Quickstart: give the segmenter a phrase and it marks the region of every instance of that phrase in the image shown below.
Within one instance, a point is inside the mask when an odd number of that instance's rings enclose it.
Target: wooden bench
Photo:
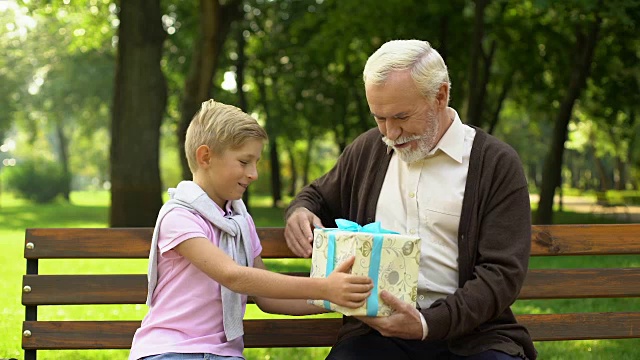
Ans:
[[[39,260],[88,258],[95,259],[147,258],[152,228],[111,229],[69,229],[27,229],[24,256],[27,261],[27,271],[23,278],[22,303],[26,309],[22,340],[26,360],[36,359],[37,349],[128,349],[141,319],[126,321],[83,320],[53,321],[38,320],[38,307],[49,305],[116,304],[145,304],[147,284],[146,274],[102,275],[72,275],[38,274]],[[640,297],[640,267],[627,268],[530,269],[519,299],[607,298]],[[640,224],[621,225],[568,225],[534,226],[532,238],[532,256],[640,254]],[[535,341],[640,338],[640,308],[635,307],[622,312],[531,314],[517,314],[518,320],[527,326]],[[319,347],[332,345],[342,321],[338,318],[308,319],[292,317],[287,319],[245,320],[245,347]],[[294,257],[285,245],[282,228],[260,228],[259,233],[263,246],[263,257],[267,259]]]

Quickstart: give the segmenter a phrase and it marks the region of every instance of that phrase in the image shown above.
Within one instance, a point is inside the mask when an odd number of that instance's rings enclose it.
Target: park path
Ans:
[[[596,201],[594,197],[587,196],[583,197],[573,196],[563,196],[563,209],[569,211],[597,214],[607,216],[613,216],[622,221],[629,221],[636,223],[640,223],[640,206],[627,205],[626,209],[621,206],[613,208],[606,208],[596,205]],[[536,194],[530,194],[531,204],[537,204],[539,200],[539,196]],[[557,194],[554,199],[554,204],[558,204],[559,200],[559,196]]]

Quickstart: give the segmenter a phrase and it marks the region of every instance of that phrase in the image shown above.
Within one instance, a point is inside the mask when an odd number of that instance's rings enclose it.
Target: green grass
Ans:
[[[0,310],[2,317],[0,329],[0,358],[22,358],[21,339],[21,323],[24,319],[24,307],[20,304],[21,292],[21,278],[25,271],[26,262],[23,257],[24,229],[36,227],[107,227],[109,196],[107,192],[91,193],[72,193],[72,205],[62,202],[44,205],[34,205],[15,198],[3,192],[0,207],[0,245],[3,250],[0,254],[0,261],[3,265],[2,280],[0,284]],[[640,353],[640,339],[624,340],[550,342],[536,343],[541,359],[636,359]],[[614,311],[620,309],[640,309],[640,300],[636,299],[599,299],[539,301],[518,301],[514,306],[515,313],[553,313],[595,311]],[[89,319],[103,319],[124,320],[141,319],[146,312],[146,305],[93,305],[89,306],[40,307],[38,317],[45,320],[68,319],[76,320]],[[41,262],[40,269],[42,273],[146,273],[146,260],[50,260]],[[531,268],[543,267],[548,268],[640,266],[640,256],[613,256],[609,257],[572,257],[532,258]],[[273,360],[278,359],[322,359],[328,354],[329,348],[307,348],[303,349],[246,349],[245,356],[249,359]],[[98,350],[70,351],[39,351],[39,359],[84,359],[97,360],[126,359],[129,351],[117,350]],[[265,197],[252,197],[252,213],[258,226],[283,226],[282,209],[270,208],[270,200]],[[598,217],[588,214],[564,212],[556,214],[555,221],[561,223],[593,223],[612,222],[611,218]],[[297,259],[282,261],[266,261],[269,269],[301,271],[309,268],[309,260]],[[278,316],[263,313],[254,306],[250,305],[247,312],[247,318],[269,318]],[[319,316],[338,316],[333,313]]]

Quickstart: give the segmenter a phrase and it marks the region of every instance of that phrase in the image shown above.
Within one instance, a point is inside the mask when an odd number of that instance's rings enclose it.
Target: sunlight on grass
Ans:
[[[41,274],[93,274],[97,273],[104,274],[136,274],[134,273],[146,274],[148,261],[145,259],[46,259],[40,261],[39,270]]]
[[[26,270],[26,262],[23,257],[23,245],[24,230],[6,230],[4,226],[0,230],[0,247],[3,249],[0,253],[0,261],[3,265],[3,269],[0,284],[0,310],[2,321],[0,321],[0,332],[3,336],[0,339],[0,357],[14,357],[18,359],[22,358],[22,350],[20,349],[21,333],[21,323],[24,318],[24,309],[21,304],[21,288],[22,276]]]
[[[283,271],[294,271],[299,272],[306,271],[310,271],[311,263],[311,259],[264,259],[264,262],[268,270],[280,272]]]
[[[17,197],[12,193],[3,191],[0,195],[0,207],[8,207],[23,206],[29,204],[29,202],[28,201]]]
[[[565,359],[578,360],[609,359],[622,360],[638,360],[638,349],[640,349],[640,343],[639,339],[625,339],[623,340],[591,340],[569,341],[545,342],[537,342],[535,345],[538,352],[539,359],[549,360],[567,360]]]
[[[88,191],[77,191],[70,194],[71,203],[75,205],[82,206],[109,206],[111,197],[109,191],[96,191],[92,192]]]
[[[143,304],[132,304],[130,305],[72,305],[58,306],[54,305],[39,307],[38,316],[39,320],[49,320],[53,321],[66,320],[85,320],[89,319],[94,320],[141,320],[147,312],[147,306]]]

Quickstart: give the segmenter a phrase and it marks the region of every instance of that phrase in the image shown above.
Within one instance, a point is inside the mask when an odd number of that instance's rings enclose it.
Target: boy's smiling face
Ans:
[[[194,176],[194,181],[202,188],[217,205],[224,209],[226,201],[236,200],[241,199],[249,184],[258,179],[257,163],[260,158],[263,147],[263,140],[259,139],[248,139],[243,145],[238,148],[225,150],[221,153],[215,153],[205,145],[200,146],[196,152],[199,169]]]

